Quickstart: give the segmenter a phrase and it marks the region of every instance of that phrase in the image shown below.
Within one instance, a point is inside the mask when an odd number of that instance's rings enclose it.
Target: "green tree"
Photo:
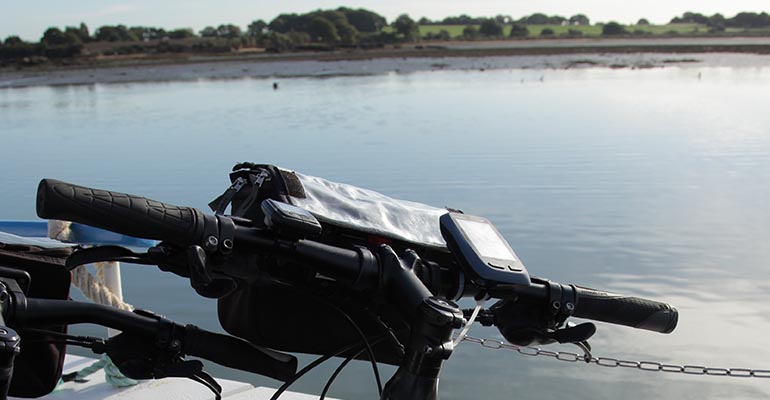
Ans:
[[[529,31],[527,27],[525,25],[519,24],[513,24],[510,32],[509,36],[513,38],[527,37],[529,35]]]
[[[269,51],[276,52],[281,52],[295,48],[289,36],[289,35],[281,33],[275,32],[270,33],[267,47]]]
[[[15,35],[12,35],[5,38],[4,44],[7,46],[14,46],[19,45],[24,43],[24,42],[20,37]]]
[[[638,20],[637,25],[650,25],[650,23],[646,18],[642,18]]]
[[[79,43],[80,43],[84,42],[83,38],[80,35],[80,30],[75,27],[69,26],[65,28],[64,33],[66,35],[72,36],[76,38]]]
[[[37,55],[41,55],[50,58],[69,58],[74,57],[80,54],[83,46],[81,41],[77,34],[73,32],[66,33],[55,27],[51,27],[46,30],[38,45],[20,45],[13,49],[13,53],[20,56]]]
[[[201,37],[217,37],[217,29],[211,26],[207,26],[202,30],[199,33]]]
[[[711,33],[720,33],[725,31],[726,29],[726,27],[724,25],[720,24],[711,24],[710,23],[708,32]]]
[[[553,16],[548,16],[544,14],[540,13],[536,13],[529,16],[523,18],[518,22],[520,23],[532,25],[557,25],[567,21],[567,19],[563,17],[555,15]]]
[[[226,38],[239,38],[241,35],[241,30],[238,26],[231,24],[221,24],[216,29],[217,33],[217,37]]]
[[[764,12],[760,13],[748,12],[741,12],[726,21],[728,26],[744,28],[762,28],[770,26],[770,15]]]
[[[623,26],[616,22],[609,22],[602,27],[602,35],[609,36],[617,35],[621,35],[627,33],[626,29]]]
[[[316,41],[328,43],[334,43],[340,40],[338,32],[334,24],[324,17],[318,16],[311,21],[307,31],[315,42]]]
[[[495,20],[501,24],[506,25],[510,23],[513,21],[512,17],[509,15],[503,15],[499,14],[494,17]]]
[[[67,33],[63,32],[59,29],[55,27],[51,27],[46,30],[43,35],[40,41],[45,44],[49,46],[63,46],[78,45],[82,43],[80,39],[76,34],[71,32]]]
[[[64,33],[73,35],[77,37],[82,43],[88,43],[91,39],[88,27],[82,22],[79,27],[70,26],[66,27]]]
[[[467,40],[475,40],[478,36],[479,33],[477,28],[473,25],[469,25],[464,28],[462,33],[462,37]]]
[[[358,32],[374,33],[379,32],[387,25],[387,20],[382,16],[374,12],[364,9],[353,9],[341,7],[336,10],[342,13],[346,18],[348,23],[355,27]]]
[[[162,28],[139,26],[129,27],[128,31],[133,34],[138,38],[145,41],[150,40],[158,40],[162,39],[167,36],[167,32]]]
[[[259,19],[254,21],[248,25],[247,30],[248,36],[253,37],[257,37],[263,34],[268,29],[268,25],[264,20]]]
[[[66,37],[64,33],[58,28],[54,27],[49,27],[44,33],[40,41],[40,42],[44,43],[48,45],[64,45],[66,41]]]
[[[583,32],[581,30],[577,29],[568,29],[567,35],[571,37],[575,37],[582,36],[583,34]]]
[[[501,23],[494,19],[489,18],[482,21],[479,28],[479,33],[484,36],[491,37],[497,37],[502,36],[503,32],[503,26]]]
[[[721,26],[723,29],[727,22],[727,20],[722,14],[716,13],[709,18],[709,21],[708,26],[712,27],[717,26]]]
[[[193,30],[189,28],[182,28],[178,29],[172,30],[168,32],[168,37],[171,39],[182,39],[191,38],[196,36]]]
[[[401,14],[393,23],[393,27],[397,33],[403,36],[404,40],[409,41],[414,41],[419,38],[419,26],[406,14]]]
[[[689,12],[685,12],[681,17],[676,17],[671,20],[671,23],[689,23],[708,24],[709,18],[702,14],[698,13]]]
[[[547,15],[540,13],[536,13],[529,16],[522,18],[521,22],[525,24],[531,24],[542,25],[549,24],[549,18]]]
[[[300,16],[296,14],[280,14],[269,23],[268,28],[273,32],[283,33],[287,33],[291,31],[304,31],[306,27],[299,27]],[[276,37],[276,41],[281,41],[285,38],[280,37]],[[296,29],[301,28],[303,29]]]
[[[124,25],[119,25],[115,26],[103,26],[97,29],[94,35],[94,40],[99,41],[138,41],[139,39],[137,35],[133,32],[129,31]]]
[[[588,17],[586,15],[582,14],[577,14],[569,18],[569,24],[572,25],[590,25],[590,21]]]
[[[359,40],[359,32],[355,27],[345,20],[337,20],[334,25],[338,33],[340,40],[342,44],[350,46],[357,45]]]
[[[25,42],[17,36],[13,35],[6,38],[3,46],[0,46],[0,59],[17,59],[41,54],[41,52],[45,46],[36,45]]]
[[[82,42],[86,42],[90,41],[90,33],[89,29],[85,23],[81,22],[78,29],[79,29],[79,37],[80,35]]]
[[[555,33],[553,29],[549,28],[544,28],[543,30],[542,28],[540,35],[543,36],[553,36]]]
[[[481,23],[478,18],[474,18],[464,14],[463,15],[452,17],[447,17],[440,23],[446,25],[473,25]]]

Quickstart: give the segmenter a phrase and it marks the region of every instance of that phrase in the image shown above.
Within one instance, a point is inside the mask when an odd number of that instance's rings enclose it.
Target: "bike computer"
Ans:
[[[450,212],[440,217],[440,227],[442,235],[451,251],[462,263],[463,267],[472,279],[485,286],[496,283],[522,285],[528,286],[531,282],[527,271],[524,265],[518,258],[508,243],[490,222],[484,218],[455,212]]]

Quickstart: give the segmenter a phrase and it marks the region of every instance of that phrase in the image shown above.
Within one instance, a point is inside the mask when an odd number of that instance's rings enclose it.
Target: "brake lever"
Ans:
[[[198,360],[185,360],[180,356],[173,363],[165,365],[159,369],[156,369],[156,378],[177,377],[187,378],[197,382],[209,388],[214,394],[217,400],[221,399],[222,388],[212,376],[203,370],[203,363]]]
[[[147,265],[157,265],[162,270],[168,271],[190,279],[191,285],[199,295],[209,298],[220,298],[233,291],[236,287],[236,283],[231,279],[220,276],[212,275],[208,262],[208,254],[198,245],[189,246],[185,251],[176,251],[162,245],[151,247],[146,253],[138,253],[124,247],[111,245],[80,249],[72,253],[65,262],[66,271],[70,271],[82,265],[110,261],[116,261]]]
[[[120,371],[127,377],[134,379],[159,379],[169,377],[175,377],[188,378],[204,385],[213,392],[217,400],[221,399],[221,387],[214,378],[203,370],[203,363],[198,360],[185,360],[182,353],[181,334],[178,330],[180,327],[168,321],[165,322],[153,313],[142,310],[136,310],[138,314],[146,316],[157,317],[162,324],[154,340],[148,344],[147,337],[123,332],[109,339],[104,347],[107,354]]]
[[[189,376],[188,378],[202,384],[210,389],[214,394],[216,400],[221,400],[221,396],[222,388],[214,378],[209,374],[202,370],[192,376]]]
[[[592,323],[588,322],[577,325],[566,321],[571,311],[566,302],[555,301],[548,306],[533,302],[510,300],[501,300],[493,305],[483,316],[482,322],[491,323],[498,327],[501,333],[509,342],[522,346],[537,344],[568,343],[576,344],[585,342],[596,333],[596,326]]]
[[[116,261],[147,265],[156,265],[149,253],[136,253],[124,247],[111,245],[101,246],[86,248],[82,248],[75,251],[65,260],[65,270],[70,271],[82,265],[100,262],[105,262]]]
[[[209,258],[204,249],[196,245],[187,247],[187,256],[190,278],[190,283],[193,288],[199,295],[209,298],[220,298],[235,290],[236,284],[232,279],[213,276],[209,264]]]
[[[587,322],[577,325],[569,323],[568,322],[567,327],[556,330],[545,335],[550,338],[559,343],[587,343],[587,340],[595,334],[596,330],[596,326],[593,323]]]

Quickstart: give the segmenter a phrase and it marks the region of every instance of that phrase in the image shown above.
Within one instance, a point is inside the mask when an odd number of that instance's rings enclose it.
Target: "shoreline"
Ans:
[[[255,53],[203,56],[195,54],[157,57],[118,58],[79,65],[34,67],[0,70],[0,89],[6,89],[42,86],[88,85],[99,84],[251,78],[255,79],[370,75],[442,70],[533,69],[608,68],[648,69],[672,66],[725,67],[753,67],[770,66],[770,38],[714,38],[706,39],[684,38],[665,39],[561,39],[493,42],[446,42],[441,45],[428,44],[373,50],[354,50],[314,53],[309,52],[273,54]]]

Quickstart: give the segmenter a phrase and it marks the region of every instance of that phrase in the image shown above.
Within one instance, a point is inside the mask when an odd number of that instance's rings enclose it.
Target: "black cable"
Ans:
[[[398,338],[393,329],[388,325],[384,322],[380,316],[372,312],[368,308],[364,310],[367,311],[373,319],[387,333],[390,339],[396,347],[399,357],[404,357],[405,353],[405,348]],[[409,326],[405,323],[404,329],[409,329]]]
[[[362,354],[364,350],[362,350],[346,358],[338,367],[330,377],[321,393],[319,400],[325,400],[327,394],[332,384],[337,377],[346,366],[355,358]]]
[[[378,390],[378,394],[381,395],[383,388],[378,366],[376,360],[372,347],[364,333],[351,317],[343,310],[329,300],[310,291],[303,291],[303,293],[309,294],[330,307],[331,308],[336,311],[346,319],[356,331],[361,338],[367,352],[373,371]],[[278,282],[298,291],[300,289],[292,284],[284,282]]]
[[[293,377],[278,388],[270,400],[277,400],[288,388],[292,384],[312,369],[329,359],[336,355],[326,355],[318,358],[296,373]]]
[[[322,363],[333,357],[335,357],[346,352],[351,351],[362,345],[359,342],[345,347],[332,354],[325,355],[318,358],[297,372],[291,379],[286,381],[282,386],[278,388],[270,400],[277,400],[291,385],[308,372]],[[374,340],[371,343],[376,345],[388,338],[384,335],[383,336],[379,336]]]
[[[100,337],[85,336],[81,336],[69,335],[69,334],[56,331],[49,330],[36,328],[23,328],[23,331],[27,333],[34,333],[42,335],[46,335],[54,337],[73,339],[81,340],[86,341],[95,341],[104,340]]]
[[[60,332],[34,328],[27,328],[23,331],[27,333],[32,333],[49,336],[51,338],[28,339],[23,342],[28,343],[39,343],[66,344],[78,346],[91,349],[93,350],[95,345],[103,344],[103,338],[84,336],[75,336]]]
[[[323,299],[328,302],[326,303],[340,313],[346,318],[357,332],[362,339],[366,351],[369,357],[372,367],[378,389],[378,394],[381,395],[383,389],[378,367],[371,344],[370,344],[362,330],[360,328],[346,312],[327,300]]]

